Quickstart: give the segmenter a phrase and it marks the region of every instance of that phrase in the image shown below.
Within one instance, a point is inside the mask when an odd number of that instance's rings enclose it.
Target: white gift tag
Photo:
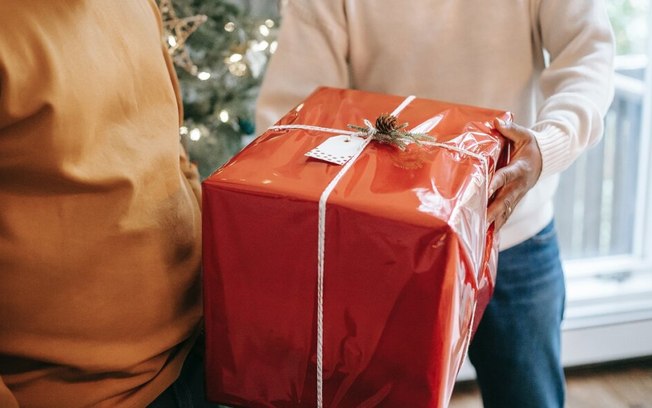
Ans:
[[[364,143],[364,139],[358,136],[338,135],[328,139],[318,146],[305,154],[307,156],[334,164],[343,165],[353,157],[357,153]]]

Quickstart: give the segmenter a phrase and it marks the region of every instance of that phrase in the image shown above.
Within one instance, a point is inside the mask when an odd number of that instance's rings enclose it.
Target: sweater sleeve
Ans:
[[[283,21],[279,34],[277,51],[271,59],[260,92],[256,108],[256,127],[258,135],[272,125],[293,107],[319,86],[328,86],[345,88],[349,86],[348,59],[348,40],[343,0],[290,0],[283,13]]]
[[[614,41],[610,23],[602,0],[541,0],[539,12],[540,33],[543,48],[549,53],[550,59],[540,78],[540,84],[543,102],[540,106],[536,122],[533,126],[542,155],[543,166],[540,178],[560,172],[569,167],[585,148],[599,142],[603,131],[603,120],[613,98],[613,75]]]

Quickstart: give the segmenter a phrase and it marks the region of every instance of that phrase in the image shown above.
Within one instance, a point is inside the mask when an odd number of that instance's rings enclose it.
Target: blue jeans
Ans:
[[[147,408],[227,408],[216,403],[207,402],[205,394],[205,383],[203,349],[204,345],[203,338],[201,336],[197,343],[191,351],[184,363],[182,370],[178,379],[169,387],[153,402]]]
[[[554,223],[551,223],[531,239],[499,253],[497,279],[494,295],[487,308],[469,351],[469,357],[476,370],[485,408],[556,408],[564,406],[565,382],[560,360],[560,327],[564,309],[565,287]]]

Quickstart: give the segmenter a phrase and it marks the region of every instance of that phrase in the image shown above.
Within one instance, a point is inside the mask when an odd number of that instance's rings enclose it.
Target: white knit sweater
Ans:
[[[263,131],[319,86],[350,87],[364,90],[429,98],[513,111],[516,123],[530,127],[535,131],[543,159],[543,169],[538,183],[517,206],[501,233],[501,250],[515,245],[533,236],[553,218],[552,198],[558,182],[558,174],[572,163],[586,148],[600,140],[603,128],[603,118],[613,97],[613,36],[602,0],[290,0],[284,14],[278,49],[268,68],[257,105],[257,128]]]

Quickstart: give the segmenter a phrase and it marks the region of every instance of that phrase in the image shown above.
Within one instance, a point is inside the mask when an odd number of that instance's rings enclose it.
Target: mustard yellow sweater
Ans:
[[[180,105],[175,74],[161,42],[159,15],[153,0],[110,1],[86,0],[1,0],[0,5],[0,169],[0,407],[144,407],[175,380],[201,318],[199,271],[201,230],[197,180],[179,145]]]

